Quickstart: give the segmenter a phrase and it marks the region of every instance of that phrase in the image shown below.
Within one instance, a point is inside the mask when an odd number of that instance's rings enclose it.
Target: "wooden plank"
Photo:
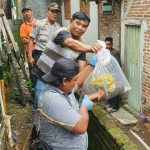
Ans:
[[[0,17],[4,16],[4,12],[3,9],[0,9]]]

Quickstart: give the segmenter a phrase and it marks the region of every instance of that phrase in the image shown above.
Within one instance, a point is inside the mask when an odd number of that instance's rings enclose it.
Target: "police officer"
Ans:
[[[59,24],[55,22],[57,18],[58,14],[59,11],[60,13],[59,5],[56,3],[52,3],[48,6],[47,13],[47,18],[42,20],[37,21],[33,27],[33,28],[30,34],[30,39],[28,45],[28,62],[31,68],[32,67],[33,69],[33,65],[35,68],[37,61],[44,50],[48,41],[50,40],[52,35],[56,30],[60,28],[60,26]],[[35,85],[34,102],[33,100],[32,115],[33,115],[37,108],[36,109],[37,104],[37,100],[39,96],[40,91],[39,87],[38,90]],[[32,133],[31,137],[31,140],[34,140],[39,137],[38,136],[36,130],[35,131],[36,127],[34,125],[33,127]],[[36,44],[35,51],[34,49],[32,53],[32,50],[34,40],[36,40]],[[41,85],[41,82],[39,82],[39,85]]]
[[[33,28],[30,34],[30,39],[28,45],[28,61],[30,66],[33,67],[33,64],[37,64],[36,63],[42,52],[43,51],[44,51],[46,44],[51,38],[51,36],[60,26],[59,24],[55,22],[57,18],[58,14],[59,11],[60,13],[59,5],[56,3],[52,3],[48,6],[47,13],[47,18],[42,20],[37,21],[33,27]],[[35,51],[34,49],[32,53],[32,49],[33,45],[35,39],[36,41],[36,46]]]

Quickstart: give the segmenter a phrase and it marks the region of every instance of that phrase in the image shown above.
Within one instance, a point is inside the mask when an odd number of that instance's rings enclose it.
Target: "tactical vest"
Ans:
[[[53,35],[51,41],[48,42],[45,49],[42,53],[42,54],[39,59],[37,63],[38,68],[43,72],[46,73],[50,71],[53,65],[56,60],[62,57],[69,58],[73,60],[77,60],[75,59],[81,54],[80,52],[76,52],[70,49],[65,47],[63,48],[59,45],[57,45],[53,42],[55,38],[58,34],[61,31],[65,30],[69,32],[70,33],[69,27],[64,27],[62,28],[61,28],[57,30],[56,31]],[[77,40],[85,44],[85,41],[83,37],[81,37]]]

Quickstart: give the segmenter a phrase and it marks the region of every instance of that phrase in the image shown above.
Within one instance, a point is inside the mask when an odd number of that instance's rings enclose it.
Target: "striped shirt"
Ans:
[[[41,95],[39,101],[39,105],[43,104],[42,105],[42,109],[50,118],[63,123],[68,125],[65,126],[57,125],[56,124],[49,121],[44,118],[41,119],[40,130],[40,132],[41,140],[45,142],[55,150],[87,150],[88,144],[88,140],[87,133],[81,134],[75,134],[71,132],[71,131],[73,127],[66,126],[69,125],[74,125],[78,122],[81,117],[82,116],[78,113],[79,109],[79,105],[78,102],[75,97],[73,90],[71,94],[67,95],[61,91],[57,88],[50,85],[47,85],[47,86]]]

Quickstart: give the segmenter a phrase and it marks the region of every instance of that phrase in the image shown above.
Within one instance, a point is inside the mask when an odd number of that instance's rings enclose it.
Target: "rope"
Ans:
[[[37,115],[40,116],[41,116],[50,121],[58,125],[72,127],[76,126],[74,125],[66,124],[62,122],[57,121],[48,116],[43,112],[41,108],[37,109],[35,113],[32,121],[32,125],[28,132],[27,137],[23,146],[22,150],[25,150],[26,145],[30,136],[33,126],[34,121]]]

